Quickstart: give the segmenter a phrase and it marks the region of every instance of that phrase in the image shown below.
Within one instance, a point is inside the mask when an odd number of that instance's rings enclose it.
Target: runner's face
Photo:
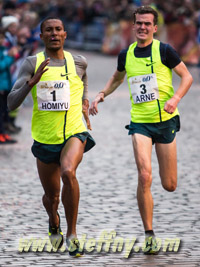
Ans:
[[[153,19],[154,21],[154,15],[152,14],[136,14],[136,20],[134,26],[136,37],[138,43],[144,43],[147,45],[151,43],[153,39],[153,35],[157,30],[157,25],[154,25]]]
[[[43,27],[42,32],[40,35],[40,37],[43,41],[47,50],[57,51],[63,48],[64,44],[67,34],[64,30],[64,28],[62,22],[62,21],[55,19],[51,19],[46,21],[45,20]]]

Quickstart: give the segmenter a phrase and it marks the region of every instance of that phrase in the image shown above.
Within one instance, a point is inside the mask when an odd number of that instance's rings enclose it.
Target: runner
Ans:
[[[98,112],[97,104],[101,102],[121,84],[127,73],[127,78],[132,106],[131,111],[131,121],[127,128],[132,138],[135,159],[138,171],[138,181],[137,196],[138,204],[145,231],[145,246],[144,251],[147,255],[157,253],[155,235],[153,229],[153,200],[151,192],[152,177],[151,156],[153,143],[155,147],[159,165],[159,172],[163,188],[171,192],[175,190],[177,185],[177,164],[176,141],[176,132],[180,129],[179,116],[177,106],[182,97],[187,93],[192,83],[192,78],[185,65],[171,46],[152,38],[157,29],[157,21],[158,15],[156,11],[150,7],[146,6],[142,6],[135,10],[133,19],[136,42],[130,45],[128,49],[121,51],[118,57],[118,67],[111,79],[107,83],[102,91],[98,93],[90,108],[89,114],[96,115]],[[172,69],[179,75],[181,80],[178,88],[175,93],[172,84]]]
[[[82,120],[82,109],[87,124],[87,128],[91,129],[88,113],[89,103],[87,97],[87,75],[86,73],[87,63],[84,57],[80,56],[73,56],[68,52],[63,50],[64,43],[67,35],[63,23],[59,18],[46,18],[41,24],[41,32],[40,37],[45,46],[45,51],[40,52],[35,56],[27,57],[22,66],[17,80],[13,88],[8,97],[8,106],[12,111],[21,104],[29,92],[31,91],[33,99],[32,134],[34,140],[32,151],[37,161],[37,166],[40,179],[44,190],[43,203],[49,217],[49,236],[53,246],[61,248],[63,241],[63,236],[58,209],[60,193],[60,177],[62,177],[63,184],[62,193],[62,201],[64,206],[67,224],[66,240],[69,250],[69,254],[76,257],[82,255],[84,251],[79,251],[79,242],[77,238],[76,228],[79,199],[79,186],[76,176],[76,170],[83,157],[83,153],[92,148],[95,144],[93,139],[86,129]]]

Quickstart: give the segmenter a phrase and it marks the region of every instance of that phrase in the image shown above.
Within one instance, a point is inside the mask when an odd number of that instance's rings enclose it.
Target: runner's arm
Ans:
[[[105,97],[112,93],[123,83],[125,75],[126,75],[126,71],[119,72],[117,69],[111,78],[107,83],[102,91],[98,93],[98,94],[95,98],[91,105],[90,109],[89,110],[89,114],[94,115],[95,115],[99,112],[98,111],[97,107],[98,103],[103,102]]]
[[[8,96],[8,106],[9,110],[13,110],[20,106],[26,97],[33,87],[40,79],[43,73],[48,70],[48,68],[44,69],[49,63],[49,58],[42,62],[38,69],[36,73],[34,74],[35,69],[35,65],[31,63],[33,63],[33,60],[36,65],[36,58],[34,61],[34,57],[28,57],[23,63],[19,72],[18,78]]]
[[[82,100],[82,111],[85,121],[87,125],[87,129],[92,130],[92,129],[89,117],[89,108],[88,91],[88,77],[85,69],[84,75],[83,73],[82,79],[84,86],[84,90]]]
[[[181,99],[188,91],[192,84],[193,80],[192,76],[183,62],[181,62],[173,69],[177,75],[181,78],[181,81],[178,88],[173,97],[166,102],[164,108],[165,111],[171,114],[174,112],[178,104]]]
[[[84,87],[83,95],[82,99],[84,100],[88,100],[89,99],[88,94],[88,77],[86,71],[85,72],[82,77],[82,79]]]
[[[75,63],[76,71],[80,79],[82,80],[84,88],[83,95],[82,99],[85,100],[83,99],[88,99],[88,79],[86,70],[88,65],[87,62],[86,58],[81,55],[73,55],[73,58]]]
[[[28,85],[27,80],[28,82],[31,78],[34,72],[34,66],[32,66],[31,62],[32,61],[27,58],[23,63],[19,72],[18,78],[13,87],[11,91],[8,96],[8,106],[9,110],[13,110],[20,106],[23,101],[30,91],[31,89]]]
[[[87,62],[86,58],[81,55],[73,55],[74,60],[76,69],[76,71],[80,79],[82,80],[84,88],[83,92],[82,103],[82,112],[87,125],[87,128],[90,130],[92,130],[91,125],[89,118],[89,114],[88,110],[89,108],[88,91],[88,78],[86,70],[88,65]]]

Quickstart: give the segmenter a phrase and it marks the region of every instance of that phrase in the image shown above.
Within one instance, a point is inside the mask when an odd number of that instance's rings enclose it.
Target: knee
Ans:
[[[144,170],[144,171],[139,172],[139,185],[142,189],[144,191],[150,188],[151,186],[152,180],[152,176],[151,171]]]
[[[62,180],[64,184],[72,184],[75,179],[76,179],[75,170],[69,167],[70,168],[66,168],[61,171],[61,174]]]
[[[53,195],[49,195],[45,194],[44,196],[43,194],[43,202],[45,205],[47,201],[50,205],[58,205],[60,201],[59,198],[59,194]]]
[[[177,186],[177,182],[173,181],[165,183],[162,183],[163,188],[167,191],[170,192],[174,192],[175,191]]]

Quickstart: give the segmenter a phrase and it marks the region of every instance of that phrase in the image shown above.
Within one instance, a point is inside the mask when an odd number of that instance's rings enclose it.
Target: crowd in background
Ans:
[[[166,1],[154,0],[114,0],[110,1],[104,0],[14,0],[0,0],[0,17],[9,15],[13,15],[17,17],[21,25],[29,27],[31,33],[26,33],[32,35],[34,39],[39,39],[39,24],[41,20],[47,16],[56,16],[62,19],[66,27],[68,34],[67,46],[75,48],[100,51],[107,54],[112,54],[116,55],[122,49],[134,41],[132,30],[133,9],[141,5],[152,5],[159,13],[159,29],[157,35],[161,41],[168,42],[175,48],[186,63],[191,64],[198,64],[198,54],[200,39],[200,0],[170,0]]]
[[[15,134],[20,133],[21,127],[17,126],[15,121],[17,116],[18,110],[13,111],[9,113],[7,106],[7,97],[11,89],[17,78],[20,67],[25,57],[34,54],[38,46],[39,34],[39,18],[37,13],[33,12],[29,6],[23,5],[24,3],[13,1],[0,1],[0,14],[1,18],[0,37],[0,108],[0,144],[13,144],[17,141],[11,137],[10,134]]]
[[[103,0],[20,0],[0,0],[0,19],[1,23],[0,30],[0,75],[1,79],[0,88],[0,143],[14,143],[15,141],[8,134],[18,133],[21,129],[15,123],[17,111],[8,114],[7,107],[7,96],[17,78],[19,68],[24,58],[35,53],[39,45],[41,45],[39,36],[40,32],[40,23],[45,17],[50,16],[58,17],[63,20],[68,36],[66,43],[66,47],[81,49],[98,51],[110,55],[117,55],[121,49],[128,47],[134,40],[132,28],[133,20],[133,12],[136,7],[143,5],[150,5],[158,11],[159,15],[157,36],[161,41],[170,43],[177,51],[185,63],[195,65],[199,64],[200,30],[200,0],[170,0],[166,1],[154,0],[113,0],[111,1]]]

